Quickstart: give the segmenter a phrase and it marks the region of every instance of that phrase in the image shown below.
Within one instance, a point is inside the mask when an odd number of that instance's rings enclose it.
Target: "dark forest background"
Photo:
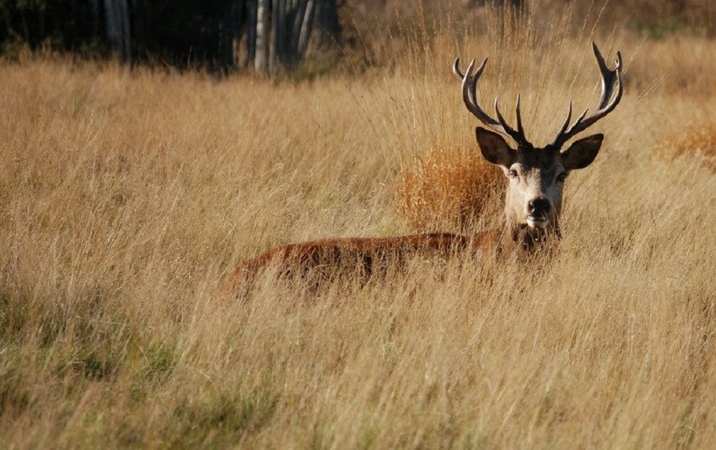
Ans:
[[[716,7],[713,0],[474,0],[243,0],[0,0],[0,55],[11,57],[21,51],[70,53],[83,58],[115,58],[122,63],[160,65],[182,69],[196,67],[227,71],[251,71],[266,73],[293,71],[310,62],[314,71],[329,70],[341,59],[368,54],[375,40],[393,39],[415,26],[428,33],[434,31],[432,25],[440,20],[459,26],[479,27],[481,9],[496,8],[501,16],[516,18],[539,15],[543,21],[568,9],[575,16],[591,17],[605,28],[622,26],[653,39],[674,33],[688,33],[716,37]],[[586,19],[579,18],[576,25],[583,26]]]

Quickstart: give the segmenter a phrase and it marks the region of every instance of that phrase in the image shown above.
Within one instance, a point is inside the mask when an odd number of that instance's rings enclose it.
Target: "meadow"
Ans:
[[[445,28],[429,39],[408,38],[389,66],[301,81],[172,72],[35,55],[0,62],[0,448],[86,448],[109,447],[199,448],[716,448],[716,232],[716,84],[716,43],[706,37],[677,35],[654,40],[626,32],[561,32],[559,25],[471,34]],[[459,83],[450,72],[453,58],[491,57],[479,90],[488,105],[496,95],[511,119],[515,95],[520,92],[527,137],[542,144],[556,133],[571,99],[580,111],[597,103],[599,74],[589,45],[595,39],[611,66],[619,49],[624,57],[625,95],[616,111],[589,130],[607,135],[596,163],[567,180],[560,252],[551,259],[527,265],[515,262],[409,260],[407,266],[364,284],[340,278],[315,291],[293,281],[264,277],[249,295],[238,297],[224,287],[236,265],[277,245],[326,237],[389,236],[433,230],[471,232],[492,226],[502,210],[502,173],[481,161],[474,137],[475,120],[462,105]]]

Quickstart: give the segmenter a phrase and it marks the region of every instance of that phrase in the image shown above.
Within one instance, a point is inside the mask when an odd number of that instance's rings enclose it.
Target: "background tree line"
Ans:
[[[586,18],[577,21],[580,28],[590,15],[611,27],[616,23],[653,37],[675,32],[687,32],[716,37],[716,3],[712,0],[626,0],[619,2],[584,0],[199,0],[0,0],[0,53],[11,56],[18,48],[43,49],[78,54],[84,57],[115,57],[125,64],[146,63],[182,68],[201,67],[225,70],[250,70],[262,73],[272,73],[294,69],[307,59],[321,59],[331,64],[339,57],[351,53],[369,52],[378,40],[391,40],[416,23],[428,30],[430,21],[446,20],[459,26],[479,22],[480,16],[474,12],[486,7],[494,7],[514,17],[530,13],[547,21],[556,14],[563,14],[568,5]]]
[[[177,67],[203,66],[228,68],[242,66],[261,72],[274,72],[282,68],[290,68],[312,51],[339,43],[341,29],[338,13],[340,0],[137,0],[0,0],[0,41],[3,53],[9,53],[17,44],[29,46],[33,51],[47,46],[53,50],[79,53],[85,56],[116,56],[122,63],[151,62]]]

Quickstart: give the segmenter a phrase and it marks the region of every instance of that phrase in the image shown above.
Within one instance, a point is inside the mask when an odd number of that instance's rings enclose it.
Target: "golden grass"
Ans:
[[[494,206],[502,202],[502,194],[504,190],[503,175],[501,171],[485,161],[474,146],[461,152],[452,149],[432,148],[424,158],[417,158],[417,162],[403,173],[398,188],[400,212],[406,222],[416,232],[468,230],[483,216],[494,217],[502,211]]]
[[[457,82],[449,72],[452,55],[491,57],[481,93],[488,100],[498,93],[506,106],[521,91],[528,136],[540,144],[554,133],[571,97],[577,109],[592,105],[599,90],[588,38],[551,40],[509,52],[487,36],[458,45],[447,37],[398,61],[394,73],[375,72],[360,79],[337,77],[303,85],[246,79],[213,80],[199,75],[171,75],[44,60],[0,64],[0,448],[154,447],[337,448],[455,447],[606,448],[712,448],[716,446],[716,294],[712,269],[716,263],[714,173],[690,149],[674,160],[660,157],[664,141],[678,142],[691,125],[713,122],[713,85],[685,86],[673,80],[697,80],[716,69],[715,53],[703,52],[699,72],[685,62],[679,74],[667,70],[671,63],[714,44],[704,40],[654,44],[617,36],[599,40],[605,55],[621,48],[625,57],[627,92],[616,112],[593,128],[607,136],[595,165],[570,177],[567,185],[561,251],[550,262],[527,267],[511,261],[493,269],[478,261],[437,263],[415,259],[404,271],[363,285],[342,279],[316,293],[299,285],[264,278],[250,299],[240,303],[220,289],[234,266],[277,244],[331,236],[384,236],[404,233],[414,226],[400,218],[401,182],[408,173],[448,183],[453,169],[466,181],[471,170],[438,157],[443,153],[463,158],[474,145],[474,120],[463,108]],[[650,46],[658,45],[663,58],[652,60]],[[478,217],[476,227],[485,226],[494,218]]]

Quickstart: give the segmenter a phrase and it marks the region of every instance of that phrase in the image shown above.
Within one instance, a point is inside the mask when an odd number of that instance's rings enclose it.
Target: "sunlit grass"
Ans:
[[[198,74],[176,75],[39,59],[0,66],[0,447],[137,447],[489,447],[712,448],[716,443],[716,359],[713,270],[716,257],[713,168],[701,156],[713,128],[714,85],[701,82],[716,66],[711,40],[645,42],[625,36],[513,36],[501,41],[486,37],[436,40],[427,48],[412,42],[392,73],[376,70],[363,78],[333,77],[304,84],[235,78],[219,81]],[[626,93],[619,108],[593,129],[607,135],[595,165],[572,175],[567,184],[561,250],[552,260],[529,265],[514,262],[413,260],[402,270],[364,284],[341,279],[318,291],[265,277],[252,295],[239,301],[222,288],[236,265],[276,245],[331,236],[391,236],[437,226],[475,230],[492,225],[502,206],[492,187],[476,193],[479,175],[493,183],[474,142],[475,119],[466,112],[451,67],[453,56],[491,58],[479,93],[490,103],[497,94],[508,112],[520,91],[528,137],[541,145],[557,131],[570,99],[578,110],[595,105],[599,78],[589,44],[594,38],[612,62],[617,49],[624,53]],[[413,208],[406,193],[424,202]]]

